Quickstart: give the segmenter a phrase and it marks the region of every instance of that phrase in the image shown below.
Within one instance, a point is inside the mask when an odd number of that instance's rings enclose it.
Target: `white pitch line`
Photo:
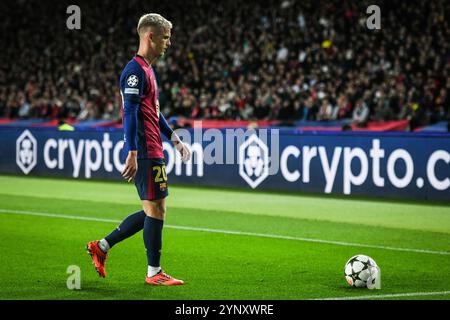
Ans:
[[[0,213],[23,215],[27,215],[44,217],[59,218],[68,219],[81,220],[92,221],[101,222],[116,223],[120,223],[121,221],[120,220],[108,219],[91,217],[75,216],[60,214],[45,213],[29,211],[14,210],[10,210],[0,209]]]
[[[312,299],[315,300],[356,300],[377,299],[391,298],[404,297],[426,296],[443,295],[449,295],[450,291],[444,291],[440,292],[427,292],[405,293],[396,294],[376,295],[359,296],[351,297],[342,297],[334,298],[316,299]]]
[[[450,255],[450,251],[438,251],[421,249],[407,248],[361,244],[318,239],[298,237],[278,235],[247,232],[236,231],[194,227],[184,226],[165,225],[165,227],[174,229],[183,230],[207,232],[224,234],[228,234],[246,236],[251,236],[278,239],[290,240],[308,242],[345,246],[360,247],[398,251],[444,255]],[[101,222],[114,223],[120,223],[121,220],[98,218],[92,217],[75,216],[59,214],[35,212],[31,211],[12,210],[0,209],[0,213],[37,216],[57,218],[80,220]]]

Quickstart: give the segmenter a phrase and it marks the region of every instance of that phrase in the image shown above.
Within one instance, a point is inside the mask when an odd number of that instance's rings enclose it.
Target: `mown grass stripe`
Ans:
[[[402,248],[396,247],[361,244],[345,242],[299,237],[268,234],[226,230],[203,228],[184,226],[167,225],[164,227],[168,228],[182,230],[206,232],[235,235],[244,236],[249,236],[298,241],[335,245],[355,247],[362,247],[387,250],[409,252],[443,255],[450,255],[450,251],[438,251],[422,249],[408,248]],[[120,223],[120,220],[78,216],[50,213],[16,210],[0,209],[0,213],[7,214],[27,215],[34,216],[57,218],[80,220],[113,223]]]

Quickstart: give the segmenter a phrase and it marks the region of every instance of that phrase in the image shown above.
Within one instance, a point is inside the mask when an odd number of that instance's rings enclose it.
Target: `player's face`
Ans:
[[[156,53],[159,57],[163,56],[171,44],[170,40],[171,36],[171,31],[170,29],[166,29],[159,33],[158,33],[153,37],[154,47]]]

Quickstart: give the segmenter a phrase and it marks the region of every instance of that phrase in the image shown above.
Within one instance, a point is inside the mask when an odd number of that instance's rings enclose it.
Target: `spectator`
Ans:
[[[328,99],[323,99],[319,108],[317,115],[317,119],[318,121],[331,120],[336,120],[335,116],[336,112],[335,113],[335,108],[330,102]]]
[[[374,112],[373,120],[378,121],[386,121],[393,120],[394,118],[394,114],[392,109],[388,101],[384,99],[381,99],[376,102],[376,104]]]
[[[345,94],[341,94],[338,99],[337,102],[337,106],[335,109],[335,114],[332,116],[336,119],[339,119],[350,118],[350,113],[352,109],[352,106],[347,97]]]
[[[368,126],[367,125],[367,123],[369,119],[369,108],[363,99],[358,99],[355,106],[354,111],[353,109],[352,124],[360,128]]]

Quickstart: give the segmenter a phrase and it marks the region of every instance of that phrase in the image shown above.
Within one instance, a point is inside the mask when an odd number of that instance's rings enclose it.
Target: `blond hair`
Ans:
[[[147,28],[151,27],[156,29],[158,33],[159,32],[163,32],[163,30],[172,29],[172,23],[159,14],[154,13],[150,13],[144,15],[140,17],[137,28],[137,33],[138,31],[139,36],[141,36],[146,32]]]

